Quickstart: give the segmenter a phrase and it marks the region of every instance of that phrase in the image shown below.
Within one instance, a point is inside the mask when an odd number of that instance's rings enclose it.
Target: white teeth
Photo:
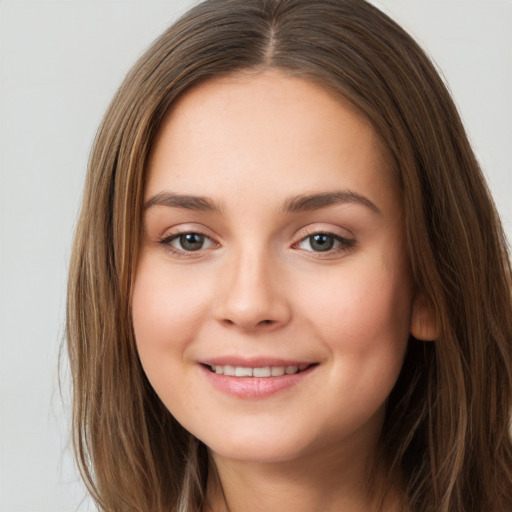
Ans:
[[[252,373],[254,377],[270,377],[271,375],[271,368],[269,367],[266,367],[262,368],[254,368]]]
[[[235,375],[235,367],[230,365],[226,365],[225,364],[223,373],[224,375],[233,376]]]
[[[253,370],[252,368],[240,367],[236,367],[235,370],[235,376],[238,377],[252,377],[253,375]]]
[[[254,368],[248,367],[237,367],[229,365],[210,365],[211,371],[219,375],[233,376],[238,377],[256,377],[261,378],[272,377],[295,374],[306,369],[310,365],[305,364],[298,366],[264,367],[258,367]]]

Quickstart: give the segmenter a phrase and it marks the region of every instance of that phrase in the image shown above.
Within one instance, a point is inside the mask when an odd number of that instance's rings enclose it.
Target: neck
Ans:
[[[384,483],[383,471],[378,471],[368,453],[363,457],[360,451],[357,458],[347,457],[347,452],[330,450],[329,453],[316,453],[289,462],[269,463],[228,460],[217,454],[210,453],[211,468],[207,494],[211,510],[217,512],[274,512],[291,509],[295,512],[380,512],[394,512],[398,510],[396,492],[388,492],[384,503],[378,499],[374,490]]]

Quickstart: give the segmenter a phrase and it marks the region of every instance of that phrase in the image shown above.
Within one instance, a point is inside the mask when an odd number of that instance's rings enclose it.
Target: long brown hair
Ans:
[[[150,387],[138,359],[131,323],[130,297],[141,232],[141,209],[148,154],[165,113],[181,94],[202,81],[242,70],[276,67],[314,82],[348,99],[369,119],[387,147],[401,187],[407,244],[415,285],[433,311],[439,336],[432,344],[411,339],[401,375],[389,399],[381,441],[381,454],[404,495],[404,509],[419,512],[495,512],[512,509],[512,453],[508,427],[512,392],[512,332],[511,269],[502,228],[453,101],[433,65],[409,35],[376,8],[361,0],[207,0],[188,12],[149,48],[125,79],[107,111],[93,146],[71,262],[68,292],[67,335],[74,390],[73,428],[75,452],[84,480],[101,511],[165,511],[198,512],[203,505],[208,466],[207,449],[178,424]]]

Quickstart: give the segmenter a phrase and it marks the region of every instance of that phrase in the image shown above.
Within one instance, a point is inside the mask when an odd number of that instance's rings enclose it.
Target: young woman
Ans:
[[[68,344],[74,382],[74,442],[81,473],[101,511],[324,511],[499,512],[512,509],[512,456],[509,432],[512,351],[511,268],[499,220],[453,102],[431,63],[408,35],[380,11],[361,0],[208,0],[190,11],[158,39],[127,76],[105,116],[92,153],[70,270],[68,313]]]

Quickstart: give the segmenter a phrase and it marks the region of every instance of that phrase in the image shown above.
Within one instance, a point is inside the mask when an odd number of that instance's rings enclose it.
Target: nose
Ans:
[[[235,327],[246,332],[257,331],[272,331],[287,324],[291,317],[291,309],[283,279],[278,267],[267,254],[250,254],[248,255],[241,255],[226,263],[223,275],[218,276],[222,283],[219,289],[215,311],[216,319],[226,326]]]

